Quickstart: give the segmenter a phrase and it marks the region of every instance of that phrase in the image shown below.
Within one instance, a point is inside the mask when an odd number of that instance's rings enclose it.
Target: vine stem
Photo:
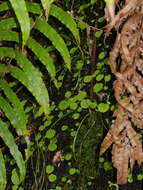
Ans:
[[[73,153],[75,159],[76,161],[75,150],[75,144],[77,137],[79,131],[82,126],[83,123],[87,117],[88,117],[89,113],[85,115],[80,124],[77,130],[74,138],[72,147]]]

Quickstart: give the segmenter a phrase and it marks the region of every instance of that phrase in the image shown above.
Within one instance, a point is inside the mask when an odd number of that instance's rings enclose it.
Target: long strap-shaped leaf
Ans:
[[[27,42],[28,49],[29,47],[35,54],[38,58],[46,67],[48,71],[52,78],[54,78],[56,74],[55,65],[54,66],[52,58],[49,55],[46,49],[43,48],[37,41],[30,37]]]
[[[7,124],[5,123],[0,119],[0,136],[4,142],[8,147],[10,151],[11,154],[15,160],[19,168],[20,172],[20,177],[21,181],[24,179],[26,171],[25,167],[25,163],[23,159],[22,155],[18,149],[17,145],[15,144],[13,136],[9,130]]]
[[[47,114],[49,113],[49,97],[48,92],[44,83],[42,79],[42,75],[39,70],[35,68],[32,64],[26,57],[22,55],[18,52],[17,51],[16,59],[18,64],[23,70],[23,71],[20,69],[16,67],[11,68],[11,75],[21,82],[33,95],[36,99],[38,103],[42,106],[44,112]]]
[[[49,24],[44,21],[40,19],[37,19],[36,22],[35,28],[39,30],[42,33],[48,38],[49,38],[54,46],[61,54],[66,64],[68,69],[70,70],[71,68],[71,60],[69,52],[67,47],[64,41],[54,28],[49,25]]]
[[[1,96],[0,99],[0,106],[1,110],[5,113],[6,117],[9,119],[13,126],[15,128],[18,135],[24,135],[25,131],[25,126],[21,125],[23,124],[20,119],[22,118],[20,117],[18,112],[16,112],[8,102],[8,101]]]
[[[53,4],[52,3],[49,14],[55,17],[61,22],[70,30],[77,41],[79,44],[80,42],[80,40],[79,31],[78,31],[76,22],[73,20],[71,16],[62,9]],[[40,6],[40,4],[26,1],[26,5],[27,5],[28,12],[35,14],[39,14],[38,15],[42,14],[42,10]],[[4,2],[0,5],[0,11],[8,10],[9,8],[8,3]]]
[[[26,5],[25,0],[9,0],[11,4],[11,5],[13,8],[16,15],[21,28],[22,33],[23,45],[23,46],[25,45],[28,38],[29,38],[30,30],[30,21]]]
[[[27,121],[27,117],[24,111],[23,105],[21,103],[17,96],[10,87],[8,83],[4,80],[0,80],[0,88],[3,89],[4,92],[7,97],[12,104],[13,108],[9,105],[8,104],[7,100],[5,105],[5,99],[0,106],[0,108],[3,104],[4,110],[8,116],[8,117],[11,121],[12,124],[14,124],[14,126],[16,129],[18,134],[21,135],[29,135],[29,133],[27,129],[26,128]],[[9,110],[8,107],[11,107]]]
[[[17,67],[11,68],[9,70],[11,73],[13,77],[14,77],[27,87],[29,91],[33,94],[40,105],[42,106],[45,113],[46,114],[50,113],[49,112],[49,97],[48,92],[43,81],[42,80],[42,75],[39,70],[35,68],[29,60],[24,56],[17,52],[17,56],[16,57],[18,65],[23,69],[23,71]],[[11,56],[10,57],[14,58],[14,49],[13,52],[11,47],[9,52],[9,48],[6,48],[5,55],[7,57]],[[4,72],[6,71],[6,67],[3,63],[0,68],[3,71],[0,71],[0,72]],[[0,49],[1,51],[1,47]]]
[[[70,30],[77,41],[79,44],[80,42],[79,31],[78,31],[76,22],[73,20],[71,16],[62,9],[57,6],[53,4],[52,4],[50,9],[50,13],[49,14],[55,17],[61,22],[65,25],[66,25],[66,27]]]
[[[3,57],[7,57],[14,58],[15,56],[14,49],[9,47],[0,47],[0,58]]]
[[[55,66],[52,59],[49,55],[46,49],[43,48],[37,41],[30,37],[28,40],[26,45],[33,51],[38,58],[46,67],[46,68],[48,71],[51,77],[54,78],[56,74],[56,71]],[[0,41],[10,41],[19,42],[20,40],[17,32],[11,31],[0,31]]]
[[[70,70],[71,68],[71,60],[69,52],[67,47],[64,41],[61,37],[56,31],[56,30],[44,21],[40,19],[37,19],[35,27],[48,38],[50,39],[54,46],[61,54],[65,62],[68,69]],[[1,21],[0,22],[0,29],[4,30],[2,29],[16,28],[17,26],[16,20],[13,18],[7,18],[9,19],[5,19]],[[12,39],[13,33],[14,32],[10,33],[9,32],[4,33],[4,31],[1,31],[2,35],[3,34],[5,35],[0,39],[4,39],[4,36],[8,36],[7,40],[8,38]],[[52,62],[50,58],[49,60],[49,65],[51,64],[53,67],[53,63],[50,62]],[[19,40],[15,37],[14,40],[17,41]],[[47,65],[47,61],[43,63],[46,65]],[[50,66],[48,66],[47,67],[49,71]],[[47,55],[45,60],[47,60],[47,56],[50,57]],[[38,50],[37,52],[40,54]],[[43,55],[45,56],[47,53]],[[3,52],[1,53],[4,53],[4,49]],[[7,34],[9,33],[9,35]],[[0,51],[2,51],[1,49]],[[44,60],[43,58],[42,60]]]
[[[2,152],[1,151],[0,149],[0,188],[1,190],[5,190],[6,184],[6,172],[5,163]]]
[[[12,41],[20,43],[18,42],[20,42],[20,38],[17,32],[11,31],[0,31],[0,41]]]
[[[13,28],[17,28],[18,26],[18,24],[15,18],[6,18],[8,19],[4,19],[0,21],[0,30],[9,29]]]

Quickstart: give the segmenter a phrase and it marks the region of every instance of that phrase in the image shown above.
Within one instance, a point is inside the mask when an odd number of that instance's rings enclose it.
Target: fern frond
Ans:
[[[0,30],[10,29],[13,28],[17,28],[18,26],[18,24],[15,18],[7,18],[0,21]]]
[[[49,14],[55,17],[67,27],[72,33],[78,43],[80,43],[79,31],[78,31],[76,22],[74,21],[70,15],[57,6],[53,4],[51,6],[50,12]]]
[[[27,45],[29,49],[31,49],[38,58],[46,67],[46,68],[48,71],[51,77],[54,78],[56,74],[55,66],[52,59],[49,55],[46,49],[45,49],[35,40],[31,37],[30,37],[27,42]]]
[[[18,135],[23,135],[23,132],[21,128],[20,127],[20,118],[17,118],[19,113],[16,113],[14,109],[12,107],[8,102],[7,100],[2,97],[0,97],[0,106],[1,110],[5,113],[6,117],[9,119],[13,126],[15,128]]]
[[[7,145],[9,149],[11,154],[15,160],[20,172],[20,177],[21,181],[24,179],[26,171],[25,164],[25,163],[23,159],[22,155],[18,149],[17,145],[15,143],[13,136],[9,130],[7,124],[5,123],[0,119],[0,136],[6,145]]]
[[[77,25],[76,23],[70,15],[63,10],[57,6],[53,4],[52,4],[50,8],[49,14],[55,17],[56,18],[68,28],[71,32],[75,38],[79,45],[80,41],[79,30],[78,31]],[[26,4],[28,12],[35,14],[38,14],[39,15],[43,13],[43,11],[39,3],[35,3],[26,1]],[[0,11],[8,10],[9,8],[8,2],[3,2],[0,6]]]
[[[48,71],[51,77],[54,78],[56,74],[56,71],[55,66],[53,62],[51,57],[49,55],[46,49],[43,48],[37,41],[30,37],[28,40],[26,46],[27,44],[28,48],[32,50],[38,58],[46,67],[46,68]],[[0,31],[0,41],[10,41],[19,42],[20,40],[17,32],[11,31]]]
[[[10,5],[8,1],[4,2],[3,1],[0,5],[0,11],[4,11],[9,10],[9,5]]]
[[[4,190],[6,186],[6,172],[5,163],[2,152],[1,151],[0,149],[0,189]]]
[[[9,0],[11,4],[11,6],[12,6],[16,16],[17,16],[18,22],[19,22],[22,33],[23,46],[25,45],[27,40],[28,40],[30,33],[30,21],[26,5],[25,0]]]
[[[19,43],[20,42],[20,38],[18,33],[13,31],[2,31],[1,29],[0,34],[0,41],[9,41],[18,42]]]
[[[66,64],[68,69],[70,70],[71,68],[71,60],[69,52],[67,47],[64,41],[54,28],[52,27],[44,21],[40,19],[37,19],[36,21],[35,28],[39,30],[42,33],[49,39],[50,39],[54,47],[59,51],[63,58]]]
[[[8,102],[3,98],[1,97],[0,100],[1,104],[0,106],[4,111],[6,115],[10,120],[12,124],[13,124],[17,131],[18,135],[29,135],[29,133],[27,129],[26,128],[27,121],[27,117],[24,111],[23,105],[22,104],[15,93],[13,91],[10,87],[8,83],[4,80],[0,80],[0,88],[1,88],[8,99],[12,104],[12,106],[10,106]],[[3,99],[3,102],[2,100]]]
[[[49,113],[49,97],[48,92],[44,83],[42,79],[42,75],[40,71],[34,67],[30,61],[24,56],[17,52],[16,58],[17,62],[17,63],[23,70],[20,69],[16,67],[11,68],[10,72],[12,76],[21,82],[33,95],[36,99],[38,103],[42,106],[44,112],[47,114]]]
[[[27,8],[29,13],[40,15],[44,12],[43,11],[39,3],[30,2],[26,1]]]

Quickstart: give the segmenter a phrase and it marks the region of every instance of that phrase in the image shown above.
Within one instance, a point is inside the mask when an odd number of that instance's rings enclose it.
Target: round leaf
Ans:
[[[67,125],[63,125],[61,129],[62,131],[66,131],[68,128],[68,126]]]
[[[51,151],[55,151],[57,148],[57,144],[53,143],[50,143],[48,146],[48,150]]]
[[[103,83],[98,83],[94,85],[93,90],[96,94],[97,93],[100,92],[103,88]]]
[[[52,174],[51,175],[50,174],[48,178],[50,182],[52,182],[56,181],[57,177],[56,175]]]
[[[100,103],[98,106],[98,110],[103,113],[108,111],[109,109],[109,104]]]
[[[76,110],[78,106],[77,103],[74,102],[70,104],[70,108],[73,110]]]
[[[54,171],[54,167],[51,165],[47,165],[46,168],[46,173],[49,174],[50,174]]]
[[[71,175],[74,175],[76,173],[76,169],[75,168],[71,168],[69,171],[70,176]]]
[[[102,74],[100,74],[96,76],[96,80],[99,81],[101,81],[104,77],[104,75]]]
[[[81,116],[80,115],[79,113],[74,113],[76,114],[73,114],[72,118],[76,120],[77,119]]]
[[[53,138],[55,136],[56,132],[54,129],[49,129],[46,133],[45,137],[49,139]]]

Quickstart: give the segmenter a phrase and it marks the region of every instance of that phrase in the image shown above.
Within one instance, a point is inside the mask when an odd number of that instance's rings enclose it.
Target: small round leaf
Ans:
[[[45,137],[49,139],[53,138],[55,136],[56,132],[54,129],[49,129],[46,133]]]
[[[56,175],[52,174],[51,175],[50,174],[48,178],[50,182],[52,182],[56,181],[57,177]]]
[[[102,112],[103,113],[108,111],[109,109],[109,104],[100,103],[98,106],[99,113],[100,112]]]

